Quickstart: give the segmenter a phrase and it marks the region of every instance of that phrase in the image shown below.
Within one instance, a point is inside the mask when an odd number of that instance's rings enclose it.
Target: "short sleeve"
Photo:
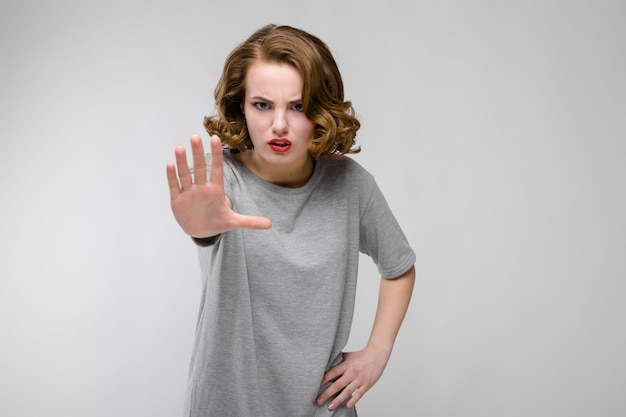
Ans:
[[[397,278],[412,267],[415,263],[416,256],[398,222],[390,208],[380,189],[374,180],[371,192],[361,216],[360,225],[359,248],[361,252],[370,256],[376,265],[381,276],[385,278]]]

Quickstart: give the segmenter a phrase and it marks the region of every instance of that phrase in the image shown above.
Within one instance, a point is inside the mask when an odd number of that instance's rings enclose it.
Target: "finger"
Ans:
[[[327,383],[336,379],[340,376],[345,372],[345,365],[343,362],[338,365],[332,368],[325,373],[323,379],[321,383],[321,385],[325,385]]]
[[[341,392],[350,382],[348,378],[344,375],[337,379],[331,384],[318,396],[317,401],[318,404],[321,405],[323,404],[331,398]]]
[[[209,181],[212,184],[223,186],[224,182],[223,175],[223,158],[221,142],[220,138],[216,135],[213,135],[210,140],[210,147],[211,151],[210,156],[210,177]]]
[[[206,183],[206,158],[202,141],[201,137],[198,135],[192,135],[190,139],[193,159],[193,166],[194,182],[197,184],[202,184]]]
[[[244,228],[258,230],[265,230],[271,228],[272,224],[271,220],[267,218],[258,216],[253,216],[236,214],[235,219],[235,228]]]
[[[347,403],[346,405],[349,409],[350,408],[354,407],[360,400],[367,391],[363,386],[361,386],[352,392],[351,397]]]
[[[331,410],[333,410],[340,405],[347,401],[349,402],[345,406],[349,406],[350,401],[352,401],[355,396],[359,395],[359,389],[356,383],[352,382],[345,387],[337,397],[336,397],[329,403],[328,408]],[[356,402],[352,402],[353,406]]]
[[[185,148],[180,145],[175,148],[176,163],[178,171],[178,175],[180,182],[181,187],[183,191],[191,187],[192,183],[191,176],[187,160]]]
[[[176,173],[176,169],[175,165],[172,161],[168,161],[166,166],[166,170],[171,200],[174,200],[180,193],[180,187]]]

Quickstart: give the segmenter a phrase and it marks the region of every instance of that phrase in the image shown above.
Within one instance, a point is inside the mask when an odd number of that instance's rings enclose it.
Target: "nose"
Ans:
[[[272,130],[274,134],[278,135],[282,135],[287,133],[289,129],[287,119],[286,121],[285,113],[281,111],[277,111],[274,113],[274,117],[272,126]]]

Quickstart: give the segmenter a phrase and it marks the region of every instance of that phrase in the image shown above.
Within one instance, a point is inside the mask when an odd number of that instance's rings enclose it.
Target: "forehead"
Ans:
[[[301,95],[303,86],[303,78],[297,69],[289,64],[261,61],[254,62],[248,69],[246,76],[246,95],[253,95],[257,94],[266,95],[287,95],[292,96],[297,95]]]

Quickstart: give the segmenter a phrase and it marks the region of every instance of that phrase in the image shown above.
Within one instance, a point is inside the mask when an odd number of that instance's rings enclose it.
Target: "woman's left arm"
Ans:
[[[397,278],[389,279],[383,278],[380,285],[378,305],[373,327],[367,346],[361,351],[348,353],[344,353],[344,359],[340,364],[326,372],[322,381],[322,385],[334,380],[332,384],[318,396],[317,402],[320,406],[338,393],[337,397],[329,403],[328,408],[332,410],[347,401],[347,407],[353,407],[362,397],[378,380],[382,374],[391,354],[395,340],[408,308],[411,297],[415,279],[415,270],[414,266]]]

